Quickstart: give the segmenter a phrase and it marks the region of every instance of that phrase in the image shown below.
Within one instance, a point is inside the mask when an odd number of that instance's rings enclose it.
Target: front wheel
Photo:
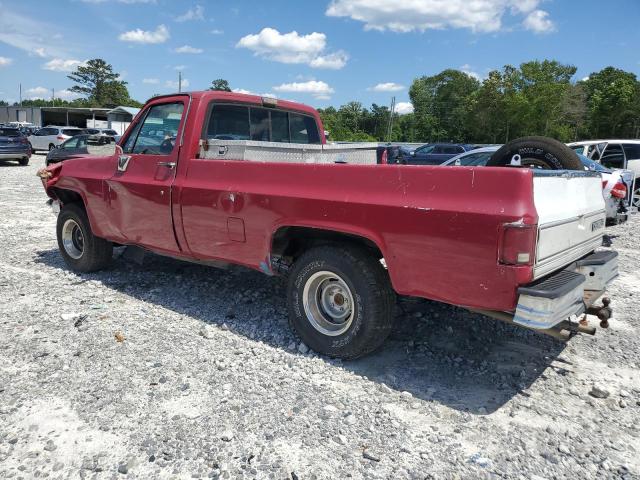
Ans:
[[[380,346],[391,332],[395,295],[391,287],[387,271],[376,256],[356,247],[321,246],[311,249],[297,259],[290,272],[288,287],[289,320],[292,327],[309,347],[322,354],[343,359],[353,359],[371,352]]]
[[[24,157],[24,158],[19,159],[19,165],[23,166],[27,166],[29,163],[29,159],[28,157]]]
[[[540,169],[565,170],[584,170],[584,166],[575,152],[564,144],[554,139],[537,136],[532,136],[516,139],[504,145],[493,154],[486,165],[489,166],[519,166]]]
[[[633,191],[632,200],[632,206],[633,206],[640,209],[640,186]],[[639,178],[635,180],[637,185],[640,181],[640,178]]]
[[[113,251],[112,243],[96,236],[93,233],[85,210],[76,204],[68,204],[63,207],[58,216],[57,223],[57,239],[60,252],[65,262],[72,270],[80,272],[91,272],[105,268],[111,262]]]

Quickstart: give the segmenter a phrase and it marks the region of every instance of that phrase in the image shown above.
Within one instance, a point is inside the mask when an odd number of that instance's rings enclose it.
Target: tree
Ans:
[[[592,74],[585,81],[581,82],[586,92],[590,119],[589,123],[592,136],[597,137],[632,137],[637,136],[640,123],[640,85],[635,74],[611,67],[607,67],[600,71]]]
[[[9,106],[9,103],[3,100],[0,100],[0,106]]]
[[[93,59],[88,61],[83,65],[79,65],[76,70],[67,77],[77,84],[70,87],[70,91],[85,96],[88,103],[94,106],[109,107],[114,107],[120,105],[128,105],[132,103],[129,93],[126,86],[127,82],[119,80],[120,75],[113,71],[113,66],[100,59]]]
[[[415,80],[410,88],[409,95],[415,109],[415,115],[419,135],[425,140],[441,140],[464,141],[468,136],[468,117],[472,100],[472,94],[479,89],[480,85],[478,80],[463,72],[452,69],[448,69],[434,76],[424,76]]]
[[[227,80],[219,78],[221,79],[212,80],[212,85],[209,89],[209,90],[230,92],[232,91]]]

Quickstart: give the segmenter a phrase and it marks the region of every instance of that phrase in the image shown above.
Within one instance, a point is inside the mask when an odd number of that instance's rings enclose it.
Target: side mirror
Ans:
[[[416,156],[416,152],[415,151],[411,151],[410,154],[413,158],[414,157]]]

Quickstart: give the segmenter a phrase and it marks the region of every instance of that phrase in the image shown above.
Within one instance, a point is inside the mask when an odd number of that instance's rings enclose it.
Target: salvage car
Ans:
[[[60,254],[70,269],[80,272],[97,271],[110,265],[115,244],[211,266],[242,265],[271,276],[286,275],[289,322],[307,346],[325,355],[347,359],[363,356],[381,346],[393,326],[396,294],[422,297],[462,307],[564,340],[579,332],[594,333],[595,328],[576,320],[585,312],[596,313],[605,327],[611,314],[610,304],[594,305],[617,274],[617,252],[600,250],[606,220],[599,173],[584,170],[573,150],[555,140],[536,137],[513,141],[499,149],[489,161],[500,168],[448,168],[377,163],[377,144],[327,145],[321,120],[315,109],[295,102],[230,92],[207,91],[156,96],[147,102],[111,155],[78,159],[48,166],[38,172],[57,218],[56,232]],[[515,157],[548,165],[549,169],[503,168]]]
[[[0,161],[13,160],[17,161],[20,165],[24,166],[28,165],[32,152],[27,139],[18,128],[10,127],[0,127]]]
[[[82,129],[75,127],[46,126],[38,130],[27,138],[33,152],[41,150],[49,151],[60,145],[61,143],[75,135],[79,135],[83,133]]]
[[[578,153],[578,156],[583,165],[585,170],[589,170],[599,172],[602,178],[602,192],[605,202],[607,223],[612,224],[622,223],[628,219],[628,209],[629,205],[628,196],[628,192],[632,189],[634,178],[634,172],[627,170],[613,170],[606,168],[602,165]],[[492,146],[482,148],[461,154],[445,162],[442,166],[485,166],[494,153],[499,149],[499,146]]]
[[[404,161],[399,163],[415,165],[439,165],[451,158],[465,152],[473,149],[474,145],[464,144],[440,143],[434,143],[421,146],[410,152],[408,157],[404,157]]]
[[[100,155],[105,153],[106,147],[109,152],[108,145],[116,142],[112,137],[104,135],[86,135],[77,135],[68,139],[53,149],[48,152],[45,162],[47,166],[51,164],[83,156],[94,155]]]
[[[630,193],[630,202],[636,208],[640,208],[640,140],[595,140],[576,142],[568,144],[570,148],[611,169],[625,169],[633,171],[635,175],[635,185]]]

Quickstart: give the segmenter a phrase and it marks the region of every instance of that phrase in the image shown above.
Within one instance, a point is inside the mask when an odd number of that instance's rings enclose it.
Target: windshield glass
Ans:
[[[0,136],[7,137],[17,137],[21,135],[20,131],[18,129],[10,128],[0,128]]]

